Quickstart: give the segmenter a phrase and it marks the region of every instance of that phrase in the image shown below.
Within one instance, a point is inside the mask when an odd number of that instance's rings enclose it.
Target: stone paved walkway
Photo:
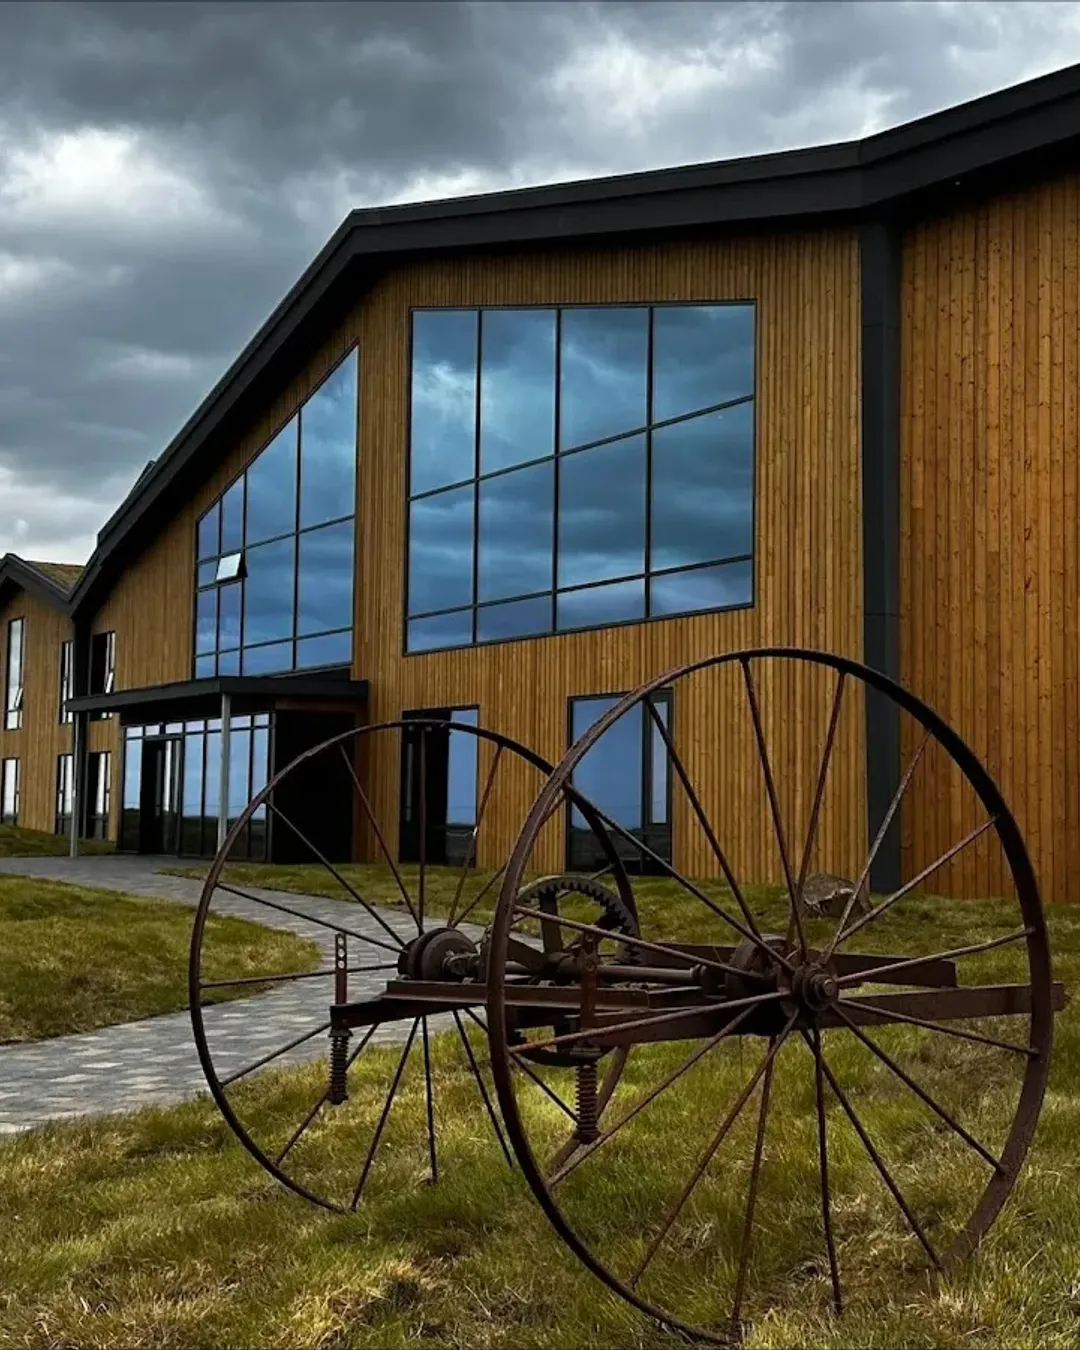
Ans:
[[[55,1119],[132,1110],[144,1105],[176,1103],[208,1090],[195,1048],[189,1014],[185,1011],[72,1036],[0,1048],[0,1134],[17,1132]],[[219,1077],[227,1076],[325,1022],[332,995],[331,976],[291,982],[268,994],[206,1009],[207,1040]],[[357,938],[392,943],[384,928],[357,903],[244,887],[251,896],[284,904],[311,917],[301,918],[219,891],[212,912],[247,918],[315,940],[324,954],[323,969],[333,963],[334,932],[313,919],[349,929],[349,963],[366,966],[395,961],[395,953]],[[0,873],[54,880],[196,906],[203,886],[198,880],[160,875],[154,868],[167,860],[109,855],[79,858],[0,858]],[[275,1067],[328,1055],[325,1033],[274,1060]],[[376,993],[393,971],[350,975],[350,995]],[[416,926],[406,913],[382,910],[382,918],[402,937],[412,936]],[[372,1040],[392,1042],[406,1039],[411,1023],[405,1022],[382,1027]],[[464,930],[475,936],[480,931],[467,924]],[[431,1031],[439,1029],[439,1019],[431,1019]]]

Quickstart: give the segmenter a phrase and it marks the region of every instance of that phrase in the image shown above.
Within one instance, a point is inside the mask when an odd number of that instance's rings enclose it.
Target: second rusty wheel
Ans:
[[[491,1064],[507,1133],[529,1184],[560,1236],[607,1286],[664,1325],[704,1338],[726,1340],[779,1304],[841,1309],[846,1286],[888,1292],[882,1280],[920,1256],[942,1272],[973,1250],[1006,1202],[1031,1144],[1047,1081],[1053,1018],[1065,995],[1052,981],[1047,932],[1036,882],[1019,829],[997,787],[967,746],[929,707],[892,681],[850,660],[817,652],[772,649],[730,653],[669,672],[624,697],[575,743],[539,792],[508,866],[489,942],[488,1009]],[[537,918],[521,894],[542,823],[561,806],[583,761],[624,716],[652,724],[680,805],[675,824],[708,880],[697,880],[601,811],[603,827],[647,857],[668,884],[659,893],[653,878],[637,886],[639,930],[620,952],[597,927],[566,920],[561,939],[576,1001],[554,1022],[529,1002],[512,955],[523,925]],[[620,1083],[591,1139],[551,1169],[551,1123],[518,1088],[517,1066],[531,1053],[599,1054],[634,1047],[632,1080]],[[866,699],[898,720],[908,759],[876,836],[858,857]],[[907,879],[874,896],[869,883],[890,827],[922,825],[922,856],[908,857]],[[1003,898],[985,902],[933,899],[931,887],[972,852]],[[660,691],[696,709],[685,744],[656,708]],[[809,903],[811,874],[833,879]],[[533,1008],[525,1038],[517,1021],[523,1003]],[[780,886],[750,885],[773,874]]]

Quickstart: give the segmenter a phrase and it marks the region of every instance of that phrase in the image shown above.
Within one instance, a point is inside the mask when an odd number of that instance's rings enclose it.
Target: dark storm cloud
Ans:
[[[351,207],[729,156],[858,135],[1066,63],[1080,55],[1075,6],[1058,4],[604,3],[425,4],[81,3],[3,4],[0,19],[0,548],[76,561],[147,459],[157,455]]]

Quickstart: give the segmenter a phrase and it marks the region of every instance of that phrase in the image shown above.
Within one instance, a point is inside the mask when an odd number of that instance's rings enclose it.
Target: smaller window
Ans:
[[[7,628],[7,643],[4,729],[9,730],[19,730],[23,724],[24,637],[24,620],[19,618],[9,621]]]
[[[241,579],[246,575],[244,567],[244,556],[242,552],[237,552],[220,557],[218,561],[214,579],[218,583],[235,581]]]
[[[57,756],[57,774],[56,805],[54,831],[58,835],[64,836],[70,834],[73,799],[73,756],[70,752]]]
[[[68,703],[72,696],[73,690],[73,644],[71,640],[63,640],[60,645],[59,700],[59,722],[69,724],[72,720],[72,715],[68,707]]]
[[[87,776],[85,808],[80,814],[86,822],[87,838],[105,840],[108,836],[111,790],[111,752],[91,752],[87,758]]]
[[[114,693],[115,683],[116,632],[110,631],[92,635],[91,641],[89,694],[93,695]],[[93,719],[111,718],[114,714],[101,712],[90,715]]]
[[[616,851],[630,869],[647,873],[664,872],[661,864],[672,860],[669,756],[662,733],[642,702],[634,704],[603,733],[582,758],[574,771],[573,786],[602,813],[625,829],[628,835],[609,831]],[[567,862],[570,871],[595,871],[609,862],[581,813],[573,807],[568,811]],[[570,739],[572,744],[619,701],[620,695],[576,698],[570,701]],[[665,730],[671,732],[671,693],[660,691],[651,696],[656,713]],[[634,846],[637,839],[649,852]]]
[[[6,758],[0,764],[0,823],[17,827],[20,807],[20,760],[16,758]]]

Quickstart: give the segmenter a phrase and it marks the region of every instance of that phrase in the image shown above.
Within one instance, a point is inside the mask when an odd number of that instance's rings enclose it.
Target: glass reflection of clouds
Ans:
[[[416,652],[753,603],[755,311],[752,303],[415,311],[412,317],[412,354],[407,651]]]
[[[199,520],[196,531],[195,677],[231,674],[267,674],[345,664],[351,660],[353,617],[358,359],[355,350],[345,358]],[[228,566],[218,567],[219,559],[228,557]]]

